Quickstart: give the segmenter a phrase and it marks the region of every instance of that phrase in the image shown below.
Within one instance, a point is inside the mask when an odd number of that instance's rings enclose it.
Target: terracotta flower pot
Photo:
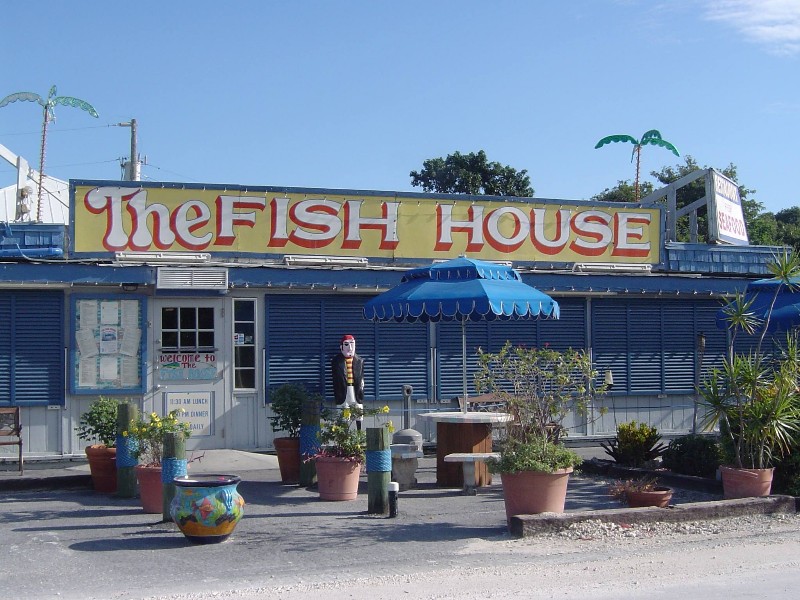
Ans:
[[[762,497],[770,495],[774,468],[760,469],[746,469],[727,466],[721,466],[720,470],[723,486],[723,494],[725,499],[730,499],[750,497]]]
[[[104,445],[90,445],[84,449],[89,463],[94,490],[98,492],[105,493],[116,493],[117,486],[116,448],[110,448]]]
[[[139,487],[140,502],[145,513],[156,514],[162,514],[163,510],[163,484],[161,479],[162,475],[162,468],[158,466],[137,465],[134,469]]]
[[[273,439],[273,444],[276,450],[281,476],[281,481],[286,484],[295,484],[299,482],[301,461],[300,452],[300,441],[299,437],[282,437]]]
[[[535,514],[547,512],[562,513],[564,509],[569,476],[573,468],[559,470],[553,473],[527,471],[515,473],[501,473],[507,520],[509,525],[512,516],[527,514]]]
[[[673,494],[673,489],[666,487],[656,486],[653,490],[647,491],[631,490],[625,491],[628,506],[632,508],[641,507],[655,507],[664,508],[668,507]]]
[[[331,501],[348,501],[357,499],[361,467],[361,463],[337,457],[317,457],[315,460],[318,483],[319,499]]]
[[[237,487],[241,480],[238,475],[216,474],[202,474],[204,475],[175,477],[173,481],[176,487],[176,492],[170,506],[170,515],[186,538],[195,543],[204,544],[221,542],[228,538],[244,514],[244,500],[238,492]]]

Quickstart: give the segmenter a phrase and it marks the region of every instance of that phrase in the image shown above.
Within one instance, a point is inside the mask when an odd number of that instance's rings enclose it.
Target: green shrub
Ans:
[[[775,465],[772,493],[787,494],[794,496],[800,496],[800,447],[795,446],[790,453],[781,458]]]
[[[269,391],[268,396],[268,401],[274,416],[268,417],[272,427],[273,432],[285,431],[289,437],[298,437],[302,421],[303,407],[308,402],[322,403],[322,397],[318,394],[311,392],[304,384],[287,382]]]
[[[716,437],[705,435],[687,435],[676,438],[670,442],[662,457],[662,465],[667,468],[677,473],[702,477],[714,477],[722,459],[722,454],[719,442]]]
[[[607,443],[600,444],[608,454],[620,465],[634,467],[641,467],[660,456],[666,448],[665,444],[660,443],[661,437],[655,427],[642,423],[632,422],[617,425],[617,435]]]
[[[88,410],[81,415],[79,425],[76,429],[77,435],[79,439],[102,444],[108,447],[115,447],[116,443],[117,419],[117,410],[120,403],[117,399],[101,396],[91,404]]]

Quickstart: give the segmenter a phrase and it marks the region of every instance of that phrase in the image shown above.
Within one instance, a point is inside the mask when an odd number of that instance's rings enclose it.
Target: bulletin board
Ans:
[[[76,295],[71,298],[71,374],[70,381],[72,394],[95,394],[100,392],[129,393],[143,394],[145,381],[144,364],[144,316],[146,312],[146,297],[139,295]]]

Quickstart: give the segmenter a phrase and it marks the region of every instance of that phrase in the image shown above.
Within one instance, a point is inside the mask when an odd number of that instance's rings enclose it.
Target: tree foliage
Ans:
[[[635,186],[631,184],[626,180],[620,180],[615,187],[606,189],[602,192],[591,197],[591,199],[596,201],[613,202],[636,202],[636,195]],[[649,195],[653,191],[653,184],[650,182],[642,182],[640,185],[640,193],[642,197]]]
[[[741,200],[750,243],[756,245],[789,245],[797,248],[800,243],[800,208],[795,207],[781,211],[777,215],[764,211],[764,205],[751,197],[757,192],[739,183],[737,176],[737,167],[732,163],[723,169],[716,169],[722,174],[737,183]],[[693,156],[685,155],[683,164],[662,167],[660,171],[651,171],[651,176],[663,187],[699,169],[707,169],[707,166],[699,166]],[[626,180],[592,197],[592,201],[635,202],[634,186]],[[700,178],[677,190],[677,208],[680,209],[703,197],[705,193],[704,179]],[[677,241],[690,241],[690,224],[688,215],[677,220]],[[698,234],[701,240],[708,237],[708,227],[706,209],[703,207],[698,210]],[[654,184],[645,181],[642,185],[642,198],[654,191]]]
[[[512,167],[488,161],[486,153],[482,150],[477,153],[462,154],[456,151],[445,158],[435,158],[424,160],[422,171],[410,171],[413,187],[420,187],[427,192],[481,195],[532,197],[534,193],[526,169],[518,171]]]

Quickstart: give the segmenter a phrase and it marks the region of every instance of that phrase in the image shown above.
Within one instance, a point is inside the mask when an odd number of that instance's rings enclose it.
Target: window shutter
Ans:
[[[317,391],[321,389],[321,373],[323,357],[322,340],[322,319],[321,298],[313,296],[285,295],[268,295],[266,299],[266,341],[267,367],[266,380],[268,389],[287,382],[304,383],[310,390]]]
[[[65,384],[64,375],[64,297],[60,292],[22,292],[9,294],[0,301],[0,315],[6,325],[0,334],[0,350],[3,356],[0,366],[0,388],[3,394],[2,403],[16,405],[63,405]]]

